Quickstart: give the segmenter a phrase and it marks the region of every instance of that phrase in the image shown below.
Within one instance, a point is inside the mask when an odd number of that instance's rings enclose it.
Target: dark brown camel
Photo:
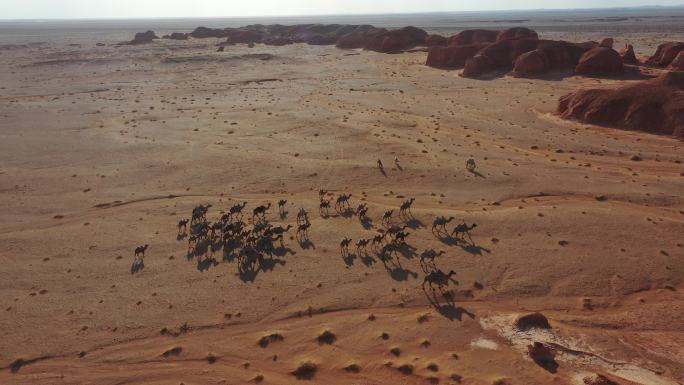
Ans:
[[[145,246],[140,246],[135,249],[134,254],[134,256],[137,260],[138,258],[142,259],[145,257],[145,253],[149,245],[147,244],[143,245]]]
[[[349,201],[352,195],[353,194],[341,194],[337,199],[335,205],[335,209],[339,210],[345,208],[349,209],[350,207]]]
[[[183,233],[185,233],[187,230],[187,224],[189,223],[189,219],[183,219],[178,222],[178,231],[179,235],[181,233],[181,229],[183,229]]]
[[[382,223],[385,224],[389,223],[391,221],[394,210],[387,210],[383,215],[382,219]]]
[[[448,286],[452,276],[457,273],[452,270],[447,274],[440,270],[430,272],[424,279],[423,285],[423,289],[427,283],[433,291],[434,289],[433,285],[437,285],[440,288],[446,286]]]
[[[266,214],[266,212],[270,209],[271,205],[270,201],[267,205],[263,205],[256,207],[253,211],[253,220],[258,217],[260,217],[264,218]]]
[[[447,232],[446,227],[446,225],[455,219],[454,217],[447,218],[443,216],[439,216],[433,221],[432,230],[433,233],[442,231]]]
[[[349,253],[348,248],[352,241],[353,240],[345,237],[340,243],[340,250],[342,255],[346,257]]]
[[[400,205],[400,210],[399,214],[402,215],[407,215],[411,213],[411,209],[412,205],[415,200],[415,198],[412,198],[402,203],[401,207]]]

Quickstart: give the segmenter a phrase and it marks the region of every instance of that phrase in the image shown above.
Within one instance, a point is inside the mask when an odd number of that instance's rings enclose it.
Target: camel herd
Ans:
[[[180,219],[177,226],[179,240],[187,238],[188,249],[187,254],[188,260],[197,257],[198,266],[207,267],[218,263],[212,255],[222,249],[224,260],[237,260],[239,274],[252,273],[252,278],[257,271],[280,260],[273,259],[293,252],[285,246],[285,235],[293,229],[296,233],[295,238],[303,249],[309,242],[309,232],[312,226],[308,212],[303,207],[298,210],[295,223],[276,226],[269,221],[270,201],[251,209],[251,217],[244,218],[248,202],[236,203],[222,211],[216,220],[210,221],[207,217],[212,204],[194,206],[189,219]],[[374,229],[372,236],[355,240],[345,237],[339,243],[340,253],[346,262],[357,256],[366,259],[377,257],[389,271],[401,268],[400,256],[419,256],[421,267],[424,273],[423,289],[441,289],[449,285],[455,272],[446,273],[436,267],[436,260],[446,252],[427,249],[417,254],[415,248],[408,243],[412,231],[420,227],[411,210],[416,200],[410,198],[401,203],[398,208],[386,210],[381,217],[380,225],[375,229],[369,216],[369,206],[365,201],[352,208],[352,194],[343,193],[335,196],[322,188],[319,192],[319,213],[322,218],[328,218],[331,205],[338,213],[350,217],[356,215],[368,231]],[[439,216],[433,219],[431,232],[439,240],[467,244],[474,244],[469,232],[476,228],[477,224],[458,223],[452,229],[448,227],[456,218]],[[279,220],[287,220],[287,200],[282,199],[277,202]],[[144,258],[148,245],[135,248],[134,253],[136,264]]]

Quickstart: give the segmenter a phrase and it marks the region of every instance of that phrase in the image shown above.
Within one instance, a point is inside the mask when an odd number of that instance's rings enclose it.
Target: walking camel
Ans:
[[[319,213],[320,215],[325,217],[329,216],[330,201],[328,200],[321,200],[320,204],[319,205]]]
[[[477,227],[477,224],[468,225],[464,222],[455,227],[451,235],[452,237],[456,237],[458,239],[465,240],[465,239],[466,234],[472,243],[472,239],[470,235],[470,231],[471,231]]]
[[[349,201],[352,195],[353,194],[341,194],[337,199],[335,205],[335,209],[337,210],[345,208],[345,206],[348,210],[350,207]]]
[[[412,198],[402,203],[399,214],[404,216],[410,214],[411,214],[411,208],[416,198]]]
[[[271,205],[270,201],[267,205],[263,205],[256,207],[253,211],[253,220],[256,218],[260,217],[264,220],[266,213],[271,206]]]
[[[356,247],[357,255],[358,253],[360,256],[360,251],[363,250],[365,251],[366,247],[367,247],[371,240],[367,239],[361,239],[356,242]]]
[[[382,219],[382,223],[384,224],[388,224],[391,221],[394,210],[387,210],[383,215]]]
[[[300,208],[298,213],[297,216],[297,224],[299,225],[307,223],[309,223],[308,215],[307,211],[303,208]]]
[[[246,207],[247,203],[246,201],[241,204],[236,204],[231,207],[229,211],[230,215],[228,216],[231,217],[239,214],[241,217],[242,211],[245,207]]]
[[[308,230],[311,226],[309,222],[298,225],[297,230],[297,237],[302,240],[304,240],[308,239]]]
[[[187,230],[187,224],[189,223],[189,219],[181,219],[178,223],[178,233],[181,234],[181,229],[183,229],[183,233],[185,233]]]
[[[279,212],[280,215],[283,216],[285,212],[285,205],[286,205],[288,201],[286,200],[279,200],[278,204]]]
[[[447,218],[443,216],[439,216],[433,221],[432,230],[433,234],[434,234],[436,230],[438,234],[440,231],[447,232],[446,227],[447,223],[448,224],[456,218],[453,217]]]
[[[147,244],[146,244],[143,246],[136,247],[135,251],[134,252],[134,257],[141,260],[145,257],[145,253],[149,245]]]
[[[208,211],[208,209],[213,206],[210,203],[205,206],[204,206],[200,204],[194,208],[193,209],[192,213],[191,222],[189,223],[193,224],[200,221],[204,219],[206,214]]]
[[[470,157],[466,162],[466,170],[472,173],[476,170],[477,166],[475,161],[474,158]]]
[[[438,270],[433,271],[426,275],[423,282],[423,289],[427,283],[433,291],[434,289],[433,285],[437,285],[439,289],[445,286],[448,286],[452,275],[456,274],[452,269],[448,274],[443,272],[443,271],[438,269]]]
[[[353,240],[345,237],[340,243],[340,250],[342,255],[346,257],[349,253],[348,248],[352,241]]]
[[[428,260],[432,262],[433,261],[438,257],[446,253],[442,249],[439,253],[433,249],[429,249],[420,254],[420,259],[421,263],[423,263]]]

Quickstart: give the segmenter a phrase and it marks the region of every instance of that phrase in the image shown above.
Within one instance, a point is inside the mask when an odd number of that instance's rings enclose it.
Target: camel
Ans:
[[[411,213],[411,207],[413,203],[415,200],[415,198],[412,198],[408,200],[402,203],[402,204],[400,207],[400,215],[406,215]]]
[[[361,239],[356,242],[356,250],[360,255],[360,250],[365,250],[368,245],[371,241],[372,240],[366,239]]]
[[[279,200],[278,204],[279,212],[282,216],[284,214],[285,210],[285,205],[286,205],[288,201],[286,200]]]
[[[136,248],[134,252],[134,256],[136,259],[140,258],[141,260],[145,257],[145,253],[149,245],[147,244],[143,245],[145,246],[140,246]]]
[[[396,226],[392,226],[386,230],[386,235],[396,235],[396,234],[401,232],[407,228],[407,226],[403,226],[401,227],[394,225]]]
[[[323,189],[319,189],[319,200],[322,201],[323,201],[324,196],[328,193],[328,191]]]
[[[472,239],[470,236],[470,231],[471,231],[477,227],[477,223],[470,226],[463,222],[455,227],[451,235],[452,237],[456,236],[456,238],[464,240],[465,240],[466,234],[470,239],[472,243]]]
[[[443,216],[439,216],[433,221],[432,230],[433,234],[435,231],[439,232],[440,230],[446,232],[446,225],[455,219],[454,217],[447,218]]]
[[[353,240],[345,237],[340,243],[340,249],[341,253],[343,256],[347,256],[349,254],[348,249],[348,248],[352,241]]]
[[[443,250],[439,252],[438,252],[433,249],[428,249],[430,250],[425,250],[422,254],[421,252],[420,259],[421,263],[423,263],[427,260],[434,261],[434,259],[446,253]]]
[[[194,208],[193,208],[191,220],[191,224],[195,223],[205,218],[206,213],[207,213],[209,208],[213,206],[210,203],[205,206],[204,206],[200,204]]]
[[[477,167],[475,160],[473,158],[469,158],[466,162],[466,169],[471,173],[475,171]]]
[[[335,209],[346,208],[344,207],[349,208],[349,201],[352,195],[353,194],[341,194],[337,199],[335,205]]]
[[[362,203],[358,205],[356,211],[357,214],[363,210],[366,209],[367,211],[367,203]]]
[[[253,220],[258,217],[266,218],[265,217],[266,213],[271,206],[271,205],[270,201],[267,205],[263,205],[256,207],[253,211]]]
[[[358,218],[362,221],[367,218],[368,207],[363,207],[357,212]]]
[[[187,224],[189,223],[189,219],[183,219],[178,222],[178,231],[179,235],[181,233],[181,229],[183,229],[183,233],[185,233],[187,230]]]
[[[321,216],[326,216],[326,218],[329,214],[328,209],[329,211],[330,205],[330,201],[325,200],[321,200],[320,204],[319,205],[319,212]]]
[[[388,210],[383,214],[382,221],[383,224],[389,223],[391,221],[394,210]]]
[[[265,235],[269,236],[273,235],[277,238],[274,239],[279,239],[281,243],[283,242],[283,238],[284,234],[290,230],[293,226],[288,224],[287,228],[283,228],[282,226],[272,227],[267,230],[265,234]]]
[[[308,223],[305,223],[298,225],[297,231],[297,235],[298,237],[303,236],[303,239],[307,239],[308,237],[308,230],[311,226],[311,224],[307,222]]]
[[[430,288],[434,290],[433,284],[435,284],[440,288],[446,286],[448,286],[452,275],[457,274],[452,270],[447,274],[442,271],[438,269],[438,270],[430,272],[424,279],[423,289],[427,283],[430,287]]]
[[[246,207],[247,203],[248,202],[244,202],[241,204],[237,204],[231,207],[229,211],[230,215],[228,216],[232,217],[233,215],[242,214],[242,210]]]
[[[372,242],[371,244],[373,248],[376,248],[376,245],[383,245],[385,237],[385,234],[379,234],[375,236],[374,236],[371,242]]]
[[[410,234],[411,233],[407,232],[400,231],[394,235],[394,242],[397,243],[404,244],[406,243],[405,240]]]
[[[300,208],[300,209],[297,215],[297,224],[299,225],[307,223],[309,223],[308,215],[307,211],[303,208]]]

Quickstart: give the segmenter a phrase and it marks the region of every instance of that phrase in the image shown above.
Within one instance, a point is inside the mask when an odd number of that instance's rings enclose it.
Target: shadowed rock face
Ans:
[[[446,69],[459,69],[464,67],[467,59],[471,58],[488,45],[484,44],[476,44],[474,45],[451,46],[441,47],[433,47],[429,49],[426,65],[432,67]]]
[[[609,47],[599,46],[587,51],[580,59],[575,72],[582,75],[603,76],[612,76],[621,75],[624,71],[624,67],[622,59],[618,52]]]
[[[426,44],[428,47],[447,46],[448,42],[447,38],[440,35],[432,34],[433,35],[429,35],[426,39]]]
[[[514,28],[507,29],[498,33],[496,41],[500,41],[508,39],[538,39],[538,35],[537,32],[531,29],[522,27],[516,27]]]
[[[537,49],[540,40],[532,39],[509,39],[497,42],[486,47],[473,57],[467,60],[462,75],[463,77],[474,78],[480,77],[495,71],[510,71],[513,67],[513,63],[520,55]]]
[[[532,77],[540,75],[556,70],[572,69],[576,66],[582,56],[587,50],[587,46],[561,41],[556,41],[540,40],[537,49],[523,54],[516,59],[514,63],[513,75],[519,77]]]
[[[667,68],[673,71],[684,71],[684,51],[680,51],[673,61],[671,62],[669,67]]]
[[[158,38],[154,32],[150,30],[146,32],[140,33],[136,33],[133,40],[128,43],[132,45],[151,43],[154,39],[158,39]]]
[[[624,64],[638,64],[639,62],[635,54],[633,46],[631,44],[627,44],[620,52],[620,55]]]
[[[669,72],[658,78],[615,89],[591,89],[578,91],[560,98],[558,112],[562,118],[577,120],[582,122],[606,126],[673,136],[684,139],[684,72]]]
[[[659,45],[654,55],[649,58],[646,62],[647,64],[655,66],[665,67],[671,64],[672,62],[681,51],[684,51],[684,42],[670,42]]]
[[[488,43],[492,43],[496,41],[499,31],[478,29],[471,29],[462,31],[456,35],[452,36],[448,39],[448,45],[451,46],[472,45]]]

